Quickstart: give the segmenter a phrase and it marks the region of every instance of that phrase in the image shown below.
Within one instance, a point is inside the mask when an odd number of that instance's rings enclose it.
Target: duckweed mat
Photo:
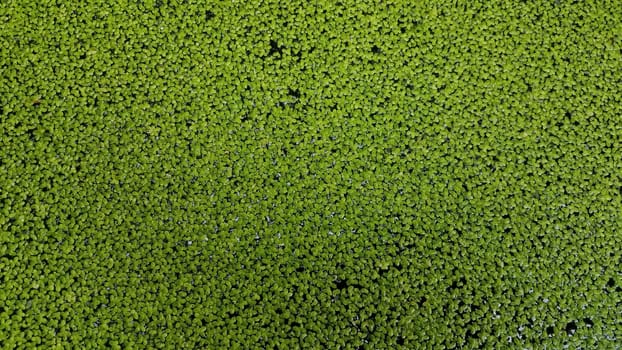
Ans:
[[[618,1],[362,1],[358,0],[262,1],[106,1],[4,0],[0,2],[0,348],[7,349],[397,349],[617,349],[622,343],[622,88],[622,3]]]

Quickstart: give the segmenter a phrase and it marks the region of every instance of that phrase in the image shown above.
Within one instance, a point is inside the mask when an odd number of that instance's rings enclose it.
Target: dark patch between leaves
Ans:
[[[568,336],[573,336],[577,329],[577,325],[575,321],[572,321],[566,324],[565,330]]]
[[[25,132],[28,137],[29,140],[31,141],[35,141],[34,131],[36,130],[32,129],[27,129],[29,130],[25,130],[27,131]]]
[[[445,290],[449,292],[458,289],[458,287],[462,287],[466,284],[466,280],[464,276],[462,276],[458,281],[454,280],[450,286]]]
[[[339,290],[343,290],[349,287],[350,286],[357,289],[363,289],[363,286],[359,284],[354,283],[350,284],[346,281],[348,280],[343,280],[338,278],[334,281],[335,287]]]
[[[593,327],[594,323],[590,318],[584,318],[584,320],[583,320],[586,325],[586,327],[590,328]]]
[[[404,345],[405,341],[405,338],[403,336],[399,335],[398,335],[396,339],[396,343],[399,345]]]
[[[387,272],[388,274],[389,269],[390,268],[380,268],[378,269],[378,273],[381,277],[384,276]]]
[[[269,56],[271,56],[277,53],[280,55],[278,56],[282,56],[283,48],[283,46],[279,46],[277,42],[273,40],[270,40],[269,45],[270,45],[270,49],[268,55]]]
[[[295,321],[288,321],[288,325],[289,324],[291,328],[299,327],[302,325],[299,322]]]
[[[546,328],[546,332],[548,336],[552,336],[554,333],[554,328],[553,326],[549,326]]]
[[[478,339],[480,336],[480,332],[478,331],[473,331],[469,329],[468,329],[465,335],[465,337],[467,340],[470,339]]]
[[[334,281],[335,285],[336,288],[340,290],[346,289],[348,285],[346,281],[338,279]]]
[[[15,218],[8,218],[8,227],[14,226],[13,225],[15,222],[16,221]],[[2,255],[5,256],[7,255]],[[2,257],[1,255],[0,257]]]
[[[294,89],[288,88],[288,95],[295,98],[300,98],[301,95],[299,90],[298,89]]]

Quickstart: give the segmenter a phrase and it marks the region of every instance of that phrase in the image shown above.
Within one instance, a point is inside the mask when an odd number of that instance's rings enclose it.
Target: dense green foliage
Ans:
[[[618,1],[224,1],[34,1],[4,0],[0,2],[0,348],[227,349],[247,348],[442,349],[558,348],[609,349],[622,342],[622,138],[622,3]]]

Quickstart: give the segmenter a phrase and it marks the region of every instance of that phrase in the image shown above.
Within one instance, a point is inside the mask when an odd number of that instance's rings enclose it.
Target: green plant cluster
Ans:
[[[249,349],[254,348],[407,349],[614,349],[622,343],[622,3],[618,1],[463,1],[362,1],[356,0],[264,1],[131,0],[114,1],[6,0],[0,2],[0,349]]]

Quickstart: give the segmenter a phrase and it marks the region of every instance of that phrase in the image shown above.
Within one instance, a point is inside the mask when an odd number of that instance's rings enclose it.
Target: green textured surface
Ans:
[[[249,348],[484,349],[520,348],[535,349],[614,349],[622,343],[622,199],[622,3],[618,1],[309,1],[225,1],[212,3],[189,1],[4,1],[0,1],[0,348],[245,349]]]

